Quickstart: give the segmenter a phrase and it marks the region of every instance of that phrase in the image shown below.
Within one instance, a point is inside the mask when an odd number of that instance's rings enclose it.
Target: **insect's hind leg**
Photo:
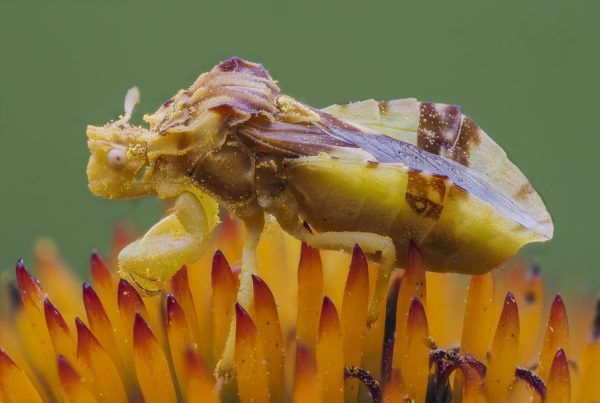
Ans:
[[[386,296],[388,282],[395,265],[396,253],[394,244],[390,238],[375,233],[359,232],[326,232],[314,234],[306,230],[299,219],[299,210],[296,198],[290,191],[283,191],[278,198],[273,200],[268,207],[268,212],[274,215],[280,225],[285,231],[313,247],[318,249],[341,250],[351,253],[356,243],[367,254],[376,254],[381,253],[381,267],[377,275],[374,291],[369,303],[367,322],[369,326],[377,319]]]
[[[387,287],[391,273],[394,269],[396,254],[394,244],[390,238],[378,234],[361,232],[327,232],[316,234],[312,234],[305,231],[297,236],[314,248],[336,250],[344,250],[350,253],[355,244],[359,245],[363,252],[370,254],[374,254],[381,253],[381,267],[377,274],[376,281],[373,294],[370,300],[367,319],[367,324],[370,325],[377,319],[386,296]]]

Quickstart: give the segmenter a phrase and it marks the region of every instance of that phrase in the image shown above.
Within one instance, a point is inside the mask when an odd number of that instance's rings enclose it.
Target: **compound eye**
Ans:
[[[126,165],[127,161],[127,156],[124,150],[117,149],[113,149],[111,150],[110,150],[107,157],[109,162],[110,166],[117,169],[121,169],[122,168]]]

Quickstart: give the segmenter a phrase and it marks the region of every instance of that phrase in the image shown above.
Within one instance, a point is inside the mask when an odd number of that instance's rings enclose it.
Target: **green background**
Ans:
[[[526,248],[526,254],[539,260],[557,287],[562,280],[581,290],[600,290],[600,273],[597,262],[599,217],[598,142],[600,74],[598,1],[516,1],[512,2],[450,1],[333,3],[327,2],[163,2],[159,5],[142,1],[36,2],[4,0],[0,1],[0,230],[0,269],[12,269],[18,255],[30,262],[33,240],[44,234],[54,239],[68,262],[83,273],[92,248],[108,253],[112,222],[117,218],[129,218],[142,231],[159,218],[161,205],[155,198],[132,201],[107,201],[90,195],[84,170],[88,157],[85,133],[86,124],[103,124],[120,114],[126,89],[138,85],[143,99],[136,111],[134,122],[220,61],[233,55],[263,63],[285,92],[316,107],[370,98],[388,99],[409,97],[461,105],[464,112],[481,125],[508,153],[510,158],[525,172],[546,202],[556,224],[555,238],[550,242]]]

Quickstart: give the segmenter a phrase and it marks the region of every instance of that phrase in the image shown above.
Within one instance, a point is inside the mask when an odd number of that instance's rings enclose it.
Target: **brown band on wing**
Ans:
[[[458,136],[452,150],[451,159],[465,166],[469,167],[469,159],[471,146],[474,145],[480,144],[481,140],[479,126],[473,121],[463,115],[463,119]]]
[[[408,178],[407,189],[405,199],[411,208],[418,214],[437,220],[441,215],[443,208],[443,204],[446,192],[447,177],[436,175],[426,174],[422,172],[411,169],[408,174]]]
[[[457,106],[422,102],[420,105],[419,123],[417,131],[417,146],[422,149],[431,153],[447,157],[451,154],[451,150],[458,136],[461,124],[461,109]]]

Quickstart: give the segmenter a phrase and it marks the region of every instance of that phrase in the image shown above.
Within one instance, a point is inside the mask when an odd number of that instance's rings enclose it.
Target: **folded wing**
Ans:
[[[476,173],[533,219],[536,223],[535,228],[546,240],[553,237],[553,223],[541,198],[522,172],[509,160],[503,149],[499,146],[474,122],[463,114],[458,106],[422,102],[412,99],[400,99],[388,101],[369,100],[345,105],[333,105],[322,110],[334,117],[413,145],[432,154],[454,161]]]

